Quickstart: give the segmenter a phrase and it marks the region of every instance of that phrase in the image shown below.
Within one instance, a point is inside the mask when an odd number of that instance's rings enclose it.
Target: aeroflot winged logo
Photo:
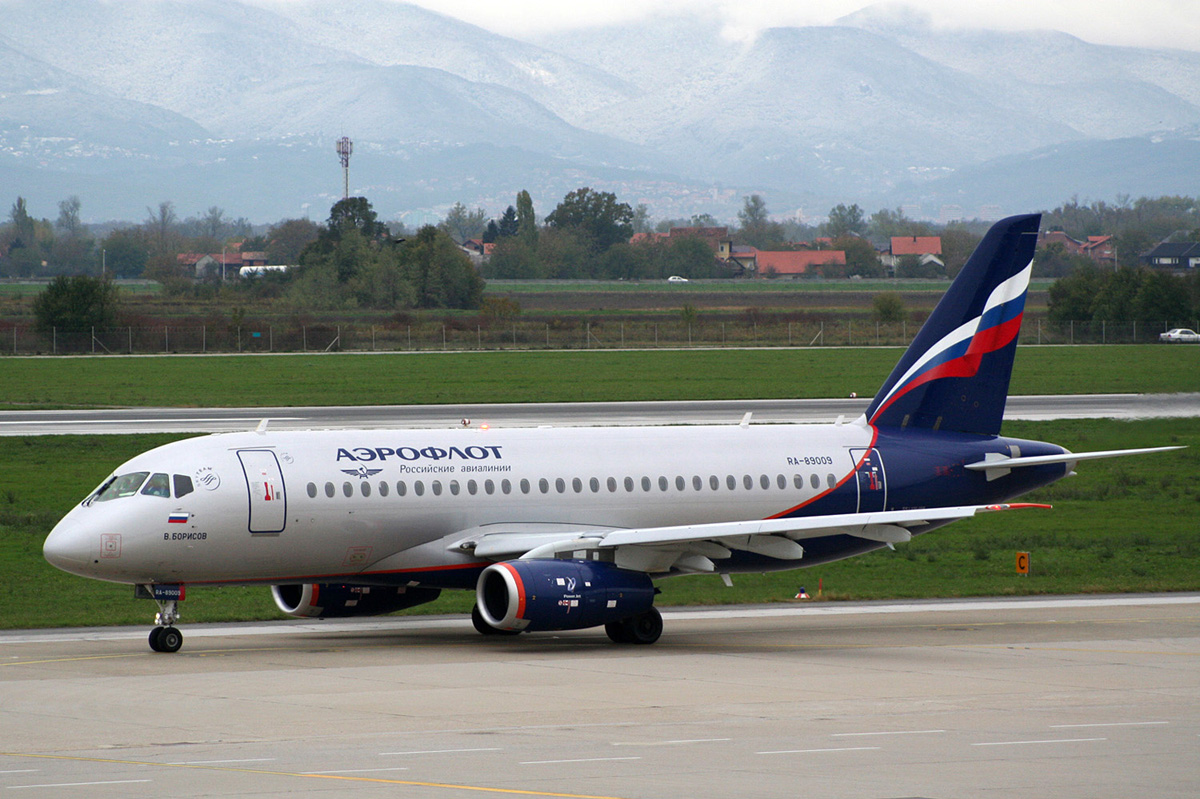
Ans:
[[[356,476],[365,479],[384,471],[381,469],[368,469],[365,467],[361,466],[356,469],[346,469],[340,470],[344,473],[352,476]]]
[[[931,346],[905,373],[894,385],[871,417],[872,423],[894,402],[917,387],[946,377],[972,377],[977,373],[983,356],[1001,349],[1013,341],[1019,332],[1032,265],[1032,261],[1024,269],[998,285],[989,296],[980,315],[964,323]]]

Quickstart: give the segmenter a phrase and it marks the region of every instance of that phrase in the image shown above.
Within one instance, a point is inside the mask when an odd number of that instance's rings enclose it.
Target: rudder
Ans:
[[[914,427],[991,435],[999,434],[1025,301],[1040,220],[1039,214],[1010,217],[993,224],[883,385],[865,414],[872,425]]]

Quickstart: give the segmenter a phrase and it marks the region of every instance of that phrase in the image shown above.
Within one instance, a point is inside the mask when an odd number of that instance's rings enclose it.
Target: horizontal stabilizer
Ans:
[[[1079,461],[1161,452],[1181,449],[1185,446],[1167,446],[1159,447],[1077,453],[1066,453],[1053,455],[1020,457],[1013,458],[999,457],[964,465],[966,469],[976,471],[1009,470],[1013,468],[1061,463],[1073,463]]]

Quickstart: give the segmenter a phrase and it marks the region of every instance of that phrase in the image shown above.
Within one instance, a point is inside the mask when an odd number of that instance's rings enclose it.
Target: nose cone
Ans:
[[[68,516],[57,524],[45,541],[43,547],[43,555],[50,564],[67,572],[88,577],[95,568],[95,562],[99,554],[96,550],[97,541],[83,530],[80,525]]]

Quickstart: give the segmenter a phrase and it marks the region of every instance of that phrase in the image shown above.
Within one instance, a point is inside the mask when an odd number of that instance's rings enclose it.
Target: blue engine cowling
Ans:
[[[406,586],[394,587],[365,586],[345,584],[303,584],[299,585],[274,585],[271,589],[277,607],[285,613],[302,618],[339,618],[385,614],[433,601],[441,594],[439,589]]]
[[[479,577],[477,585],[477,606],[484,621],[496,629],[510,631],[532,631],[581,629],[623,620],[650,610],[656,590],[647,574],[620,569],[608,563],[580,560],[536,559],[500,562],[487,567]]]

